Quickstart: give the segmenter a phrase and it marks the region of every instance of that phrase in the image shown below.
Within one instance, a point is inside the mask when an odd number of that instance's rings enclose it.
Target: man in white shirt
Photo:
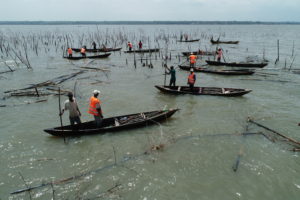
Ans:
[[[60,114],[60,115],[64,115],[63,114],[65,110],[69,110],[69,117],[71,126],[72,126],[76,123],[75,122],[78,124],[81,124],[81,120],[80,119],[81,113],[78,107],[76,99],[73,97],[73,93],[71,91],[68,95],[69,99],[65,101],[65,105]]]

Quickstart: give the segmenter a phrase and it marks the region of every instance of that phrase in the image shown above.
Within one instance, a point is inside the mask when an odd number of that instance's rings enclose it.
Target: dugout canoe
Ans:
[[[177,94],[175,95],[182,94],[201,95],[208,95],[219,96],[232,97],[241,96],[246,94],[252,91],[253,90],[245,89],[228,88],[210,87],[194,87],[193,92],[190,90],[189,86],[171,86],[155,85],[156,88],[163,92],[173,94]]]
[[[199,67],[194,67],[194,72],[212,73],[214,74],[227,75],[251,75],[256,72],[253,70],[245,69],[229,70],[217,70],[205,68]],[[190,66],[187,66],[179,65],[179,68],[186,71],[190,71]]]
[[[177,42],[196,42],[200,40],[201,39],[195,39],[191,40],[177,40]]]
[[[123,51],[126,53],[148,53],[159,52],[159,48],[156,48],[152,49],[140,49],[128,51]]]
[[[200,55],[213,56],[217,53],[213,52],[207,51],[198,50],[200,51],[187,52],[183,52],[181,53],[185,56],[189,56],[192,52],[194,55]]]
[[[269,64],[267,63],[250,63],[238,62],[234,62],[228,63],[224,62],[212,61],[206,60],[206,62],[208,65],[223,66],[240,67],[257,68],[262,68],[264,67]]]
[[[126,115],[112,117],[108,118],[104,118],[102,123],[102,127],[98,128],[95,125],[94,121],[85,122],[80,125],[75,124],[73,128],[70,125],[61,127],[57,127],[43,130],[47,133],[56,136],[60,137],[77,136],[81,136],[95,134],[103,134],[107,132],[112,132],[141,127],[141,126],[145,126],[165,120],[173,115],[173,114],[180,109],[170,109],[166,110],[159,110],[147,112],[138,113]]]
[[[63,58],[71,60],[75,60],[86,59],[97,59],[106,58],[111,55],[111,53],[107,53],[107,54],[96,55],[83,57],[81,56],[75,56],[77,57],[71,56],[73,57],[64,56]]]
[[[86,49],[86,52],[110,52],[115,51],[119,51],[123,48],[100,48],[98,49]],[[71,49],[75,52],[80,52],[81,50],[81,48],[73,48]]]
[[[217,40],[213,40],[213,38],[211,38],[210,42],[213,44],[237,44],[240,42],[238,41],[220,41],[219,39]]]

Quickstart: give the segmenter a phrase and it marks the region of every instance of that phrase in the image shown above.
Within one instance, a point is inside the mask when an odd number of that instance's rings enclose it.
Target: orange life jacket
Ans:
[[[190,74],[189,73],[188,80],[189,85],[190,84],[194,84],[195,82],[194,72]]]
[[[72,49],[70,48],[68,48],[68,54],[72,54]]]
[[[86,49],[85,48],[81,48],[81,53],[86,53]]]
[[[196,62],[197,57],[194,55],[190,55],[189,58],[190,58],[190,62],[191,64],[195,64]]]
[[[100,106],[101,102],[101,101],[95,97],[93,95],[90,99],[90,103],[88,113],[89,113],[96,116],[100,116],[100,115],[96,108],[97,108],[96,105],[99,104]],[[101,111],[102,113],[102,110]]]
[[[132,48],[133,45],[130,43],[128,43],[128,47]]]

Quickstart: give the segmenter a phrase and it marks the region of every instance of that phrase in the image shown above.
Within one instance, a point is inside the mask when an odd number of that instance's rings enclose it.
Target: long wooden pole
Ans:
[[[60,86],[59,89],[59,99],[58,97],[59,105],[59,112],[60,120],[61,128],[63,131],[63,125],[61,111],[61,106],[60,95],[61,97],[60,92]],[[64,143],[66,143],[66,140],[64,136]]]
[[[166,86],[166,74],[167,74],[166,70],[166,66],[164,65],[165,70],[164,77],[164,86]]]
[[[277,40],[277,45],[278,55],[277,59],[279,62],[279,40]]]
[[[242,142],[239,153],[238,154],[235,162],[233,166],[232,167],[232,168],[235,173],[238,169],[241,157],[242,157],[244,149],[244,145],[243,145],[245,138],[245,134],[243,133],[241,134],[243,135]],[[245,132],[248,132],[248,122],[247,122],[245,130]]]
[[[289,141],[298,145],[300,145],[300,142],[297,141],[282,134],[263,125],[259,123],[252,120],[249,120],[249,122],[250,122],[269,131],[270,131],[288,140]]]
[[[59,99],[58,97],[59,105],[59,110],[60,122],[62,128],[63,126],[61,113],[61,106],[60,95],[61,97],[60,86],[59,88]]]

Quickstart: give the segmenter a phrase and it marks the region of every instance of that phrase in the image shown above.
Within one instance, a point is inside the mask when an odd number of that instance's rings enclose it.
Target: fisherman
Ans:
[[[173,66],[170,67],[170,69],[168,68],[166,64],[165,65],[164,64],[165,68],[170,72],[166,73],[171,75],[169,86],[171,87],[173,85],[175,88],[176,84],[176,72]]]
[[[101,106],[101,101],[97,98],[100,94],[100,91],[96,90],[93,91],[93,95],[90,99],[90,103],[88,113],[94,115],[95,123],[97,128],[101,127],[101,126],[103,119],[102,111]]]
[[[72,48],[69,47],[67,50],[68,54],[68,57],[72,57],[72,52],[73,54]]]
[[[184,37],[185,37],[185,41],[189,40],[188,39],[188,34],[185,34]]]
[[[129,51],[132,51],[132,48],[133,46],[131,42],[128,42],[127,47],[128,45]]]
[[[76,99],[73,97],[73,93],[69,91],[68,96],[69,99],[65,101],[65,103],[64,107],[59,115],[61,116],[63,115],[65,110],[69,110],[69,118],[71,126],[74,126],[75,122],[78,124],[81,124],[81,120],[80,119],[81,113],[78,107],[78,106]]]
[[[217,61],[220,62],[221,62],[221,58],[223,54],[223,52],[221,48],[219,48],[216,53],[217,53]]]
[[[141,49],[142,49],[143,44],[142,43],[140,40],[138,44],[140,50]]]
[[[190,63],[190,67],[192,67],[190,68],[195,67],[195,63],[196,63],[197,56],[192,53],[191,52],[189,57]]]
[[[83,46],[80,51],[80,52],[82,56],[82,57],[86,57],[86,46]]]
[[[92,43],[92,45],[94,50],[96,50],[96,46],[97,46],[94,40]]]
[[[104,52],[107,52],[107,49],[105,45],[103,44],[102,43],[102,48]]]
[[[196,81],[196,76],[192,67],[190,70],[190,73],[188,77],[188,82],[186,83],[190,85],[189,86],[192,93],[193,91],[194,85]]]

